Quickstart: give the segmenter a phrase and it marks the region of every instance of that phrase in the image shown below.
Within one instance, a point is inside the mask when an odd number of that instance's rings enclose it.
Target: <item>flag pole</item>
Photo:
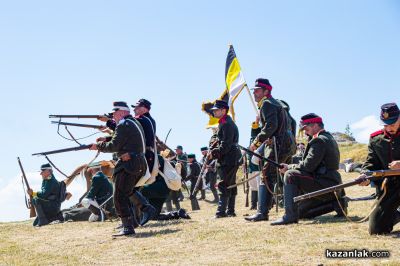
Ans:
[[[257,107],[254,101],[250,91],[246,83],[245,88],[246,86],[246,91],[247,91],[251,102],[254,109],[256,113],[256,115],[259,115],[259,112]]]
[[[254,110],[257,116],[258,114],[259,116],[259,112],[257,107],[254,101],[250,91],[247,85],[247,83],[244,84],[246,85],[244,85],[249,96],[251,102],[253,106]],[[234,49],[232,44],[228,44],[229,50],[232,46],[233,51]],[[235,56],[237,59],[236,53]]]

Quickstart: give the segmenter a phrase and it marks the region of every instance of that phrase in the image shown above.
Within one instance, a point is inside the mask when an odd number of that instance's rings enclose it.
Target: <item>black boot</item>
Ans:
[[[215,199],[211,202],[214,203],[218,203],[219,199],[218,193],[216,189],[215,188],[211,190],[214,198]]]
[[[112,235],[113,237],[126,236],[131,236],[135,234],[134,228],[133,225],[133,217],[131,216],[129,217],[123,217],[121,218],[122,224],[122,230],[117,233]]]
[[[200,210],[200,208],[199,204],[195,195],[192,196],[192,195],[189,197],[191,202],[192,211]]]
[[[317,205],[313,204],[313,205],[305,203],[304,204],[300,202],[298,207],[299,219],[311,219],[324,214],[334,211],[333,204],[332,202],[324,203]]]
[[[167,212],[171,212],[173,209],[170,197],[165,203]]]
[[[216,218],[220,218],[227,217],[226,210],[228,202],[228,198],[225,196],[220,196],[219,199],[217,210],[215,217]]]
[[[228,203],[227,216],[230,217],[236,217],[235,208],[235,203],[236,195],[235,195],[228,197]]]
[[[179,218],[186,219],[191,219],[191,218],[187,213],[185,209],[182,208],[178,210],[178,214]]]
[[[141,217],[139,224],[142,226],[146,224],[151,218],[153,218],[156,213],[156,209],[151,205],[149,203],[145,197],[139,192],[135,191],[129,198],[132,203],[142,212]]]
[[[201,198],[200,196],[199,200],[205,200],[206,198],[206,191],[202,189],[201,192]]]
[[[269,217],[268,215],[269,211],[269,207],[271,203],[272,199],[272,195],[271,194],[267,189],[265,185],[260,185],[259,187],[259,191],[257,192],[258,198],[258,209],[257,213],[251,216],[247,217],[245,217],[245,220],[254,222],[263,221],[268,221]]]
[[[340,198],[339,201],[339,203],[336,199],[333,203],[333,208],[337,214],[336,213],[335,217],[345,217],[347,214],[347,209],[348,205],[347,201],[343,198]]]
[[[251,205],[250,210],[255,210],[257,209],[258,195],[258,191],[251,191]]]
[[[293,198],[298,195],[298,189],[296,185],[292,184],[285,184],[284,189],[284,197],[285,213],[283,217],[275,221],[271,222],[271,226],[278,225],[284,225],[288,224],[297,223],[298,221],[298,214],[297,205],[294,203]]]
[[[398,208],[395,213],[395,217],[393,222],[393,226],[400,222],[400,211]]]
[[[179,189],[178,194],[178,199],[179,201],[183,201],[184,200],[184,196],[181,189],[180,191]]]
[[[46,216],[40,203],[35,203],[34,206],[36,211],[37,217],[37,223],[34,225],[38,227],[46,225],[50,223]]]
[[[180,208],[180,203],[178,199],[179,198],[173,198],[172,200],[175,206],[176,210],[179,210]]]

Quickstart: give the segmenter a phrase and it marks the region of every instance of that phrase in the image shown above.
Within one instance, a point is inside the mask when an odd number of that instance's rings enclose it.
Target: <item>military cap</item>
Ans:
[[[145,99],[141,99],[135,104],[130,106],[134,107],[132,108],[139,107],[144,107],[148,109],[149,111],[151,108],[151,102]]]
[[[270,91],[272,90],[272,87],[268,79],[260,78],[258,78],[257,80],[256,78],[255,85],[252,89],[253,90],[262,88],[260,89],[266,89]]]
[[[388,103],[381,106],[381,113],[380,117],[382,125],[390,125],[395,123],[398,119],[400,115],[400,112],[398,106],[395,104],[397,103]]]
[[[229,107],[228,103],[222,100],[216,100],[213,107],[212,106],[211,110],[224,109],[229,109]]]
[[[117,101],[113,103],[113,111],[123,110],[124,111],[130,111],[130,110],[126,102],[121,101]]]
[[[203,151],[207,151],[208,149],[208,147],[204,146],[203,148],[202,146],[200,150]]]
[[[44,164],[42,164],[40,168],[41,171],[48,170],[52,170],[52,168],[50,164],[48,163]]]
[[[178,149],[183,150],[183,146],[179,145],[176,147],[176,151]]]
[[[314,113],[310,113],[301,117],[300,124],[300,129],[305,129],[303,128],[309,124],[319,123],[323,123],[323,122],[322,118]]]
[[[195,154],[192,153],[187,155],[188,158],[192,158],[195,159],[196,158]]]

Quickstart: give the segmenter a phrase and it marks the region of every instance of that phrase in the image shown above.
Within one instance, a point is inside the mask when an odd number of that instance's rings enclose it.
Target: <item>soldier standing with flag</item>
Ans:
[[[295,137],[293,134],[291,121],[287,111],[281,102],[273,98],[271,93],[272,87],[268,79],[258,78],[255,82],[255,86],[253,89],[253,93],[255,100],[258,104],[259,111],[259,115],[252,126],[253,131],[258,131],[257,135],[250,146],[250,150],[255,150],[265,143],[264,156],[288,164],[295,151]],[[247,221],[268,221],[268,214],[272,204],[273,197],[272,193],[274,185],[279,177],[274,167],[266,164],[262,170],[264,177],[259,186],[258,193],[258,210],[256,214],[245,218]],[[278,158],[275,158],[275,151],[276,153]],[[258,125],[261,121],[261,127]],[[277,150],[274,149],[275,145]]]
[[[241,155],[239,148],[238,149],[239,133],[238,128],[232,119],[228,114],[229,106],[225,101],[217,100],[212,108],[214,116],[219,119],[217,138],[218,143],[217,147],[212,149],[211,152],[210,159],[217,159],[217,174],[220,180],[218,187],[220,193],[217,211],[215,217],[220,218],[228,216],[231,217],[236,216],[235,211],[235,200],[237,193],[237,187],[230,189],[227,187],[236,183],[236,174],[239,166],[239,162]]]

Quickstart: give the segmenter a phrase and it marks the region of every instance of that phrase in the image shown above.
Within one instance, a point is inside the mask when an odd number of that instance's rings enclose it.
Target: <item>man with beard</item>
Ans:
[[[396,170],[400,169],[400,112],[398,106],[394,103],[390,103],[382,105],[380,118],[384,128],[371,134],[368,147],[368,155],[366,160],[362,167],[362,171],[386,170],[389,169]],[[386,185],[387,191],[383,199],[379,203],[369,217],[369,234],[388,234],[393,230],[393,226],[400,221],[400,214],[398,210],[400,203],[400,180],[398,175],[392,177],[388,177],[388,181]],[[377,191],[378,198],[380,198],[384,192],[382,188],[382,180],[375,180],[373,183]],[[366,186],[370,184],[369,179],[360,184]],[[359,178],[363,179],[366,175],[362,174]]]
[[[265,144],[264,152],[264,156],[273,160],[285,163],[290,163],[291,157],[295,151],[295,137],[293,133],[295,129],[292,128],[292,121],[288,112],[288,105],[281,102],[272,97],[272,87],[268,79],[260,78],[256,80],[253,90],[254,97],[259,109],[259,115],[256,120],[252,125],[252,133],[257,132],[255,138],[250,146],[250,150],[254,151],[259,148],[262,144]],[[260,171],[262,171],[262,177],[258,189],[258,209],[256,214],[245,218],[246,220],[255,222],[262,221],[267,221],[269,218],[269,210],[272,206],[273,196],[271,192],[274,190],[274,186],[277,182],[279,177],[275,167],[267,163]]]
[[[340,155],[338,146],[332,135],[324,129],[324,124],[322,118],[313,113],[302,116],[300,126],[309,138],[309,142],[307,146],[302,160],[297,164],[287,165],[289,164],[280,164],[284,167],[279,171],[284,174],[284,197],[285,213],[283,217],[271,223],[271,225],[283,225],[297,223],[299,218],[299,214],[298,209],[293,200],[293,198],[297,196],[302,192],[307,193],[336,185],[341,184],[342,182],[340,174],[338,171]],[[335,196],[331,193],[312,200],[311,204],[324,202],[328,202],[330,209],[325,207],[318,215],[333,211],[332,201],[335,201]],[[302,212],[309,211],[309,208],[304,208]],[[342,195],[345,193],[342,190]]]
[[[55,220],[64,221],[62,214],[60,211],[61,203],[59,199],[60,197],[60,183],[56,179],[53,174],[52,168],[50,164],[42,164],[40,174],[42,177],[42,183],[40,191],[34,192],[31,188],[26,192],[33,197],[32,204],[35,208],[37,216],[33,223],[33,226],[42,226],[46,225]]]

